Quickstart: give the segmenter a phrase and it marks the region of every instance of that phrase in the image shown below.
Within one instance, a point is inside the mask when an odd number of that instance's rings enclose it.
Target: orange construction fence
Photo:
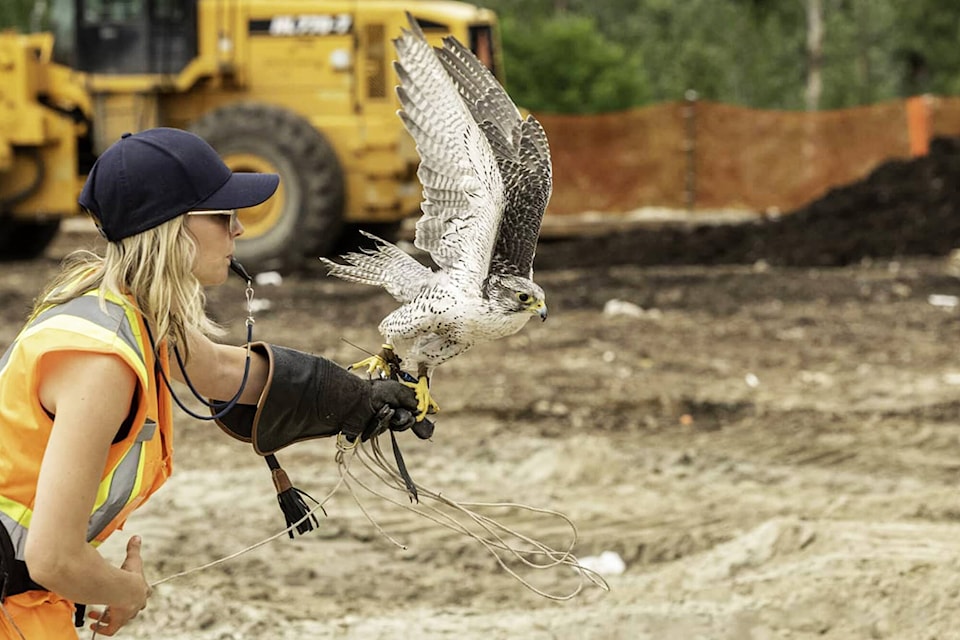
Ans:
[[[810,112],[760,110],[700,100],[665,103],[621,112],[587,116],[536,114],[549,138],[554,168],[554,189],[547,216],[557,216],[595,212],[618,214],[653,206],[697,212],[724,210],[789,212],[821,196],[831,188],[856,181],[887,160],[925,154],[931,137],[960,135],[960,98],[920,96],[850,109]]]

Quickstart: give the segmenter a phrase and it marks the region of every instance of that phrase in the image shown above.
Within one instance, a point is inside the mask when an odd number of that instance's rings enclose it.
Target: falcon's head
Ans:
[[[544,291],[541,287],[528,278],[512,275],[491,275],[488,282],[487,295],[492,306],[500,310],[504,313],[526,313],[537,315],[544,321],[547,317],[547,310]]]

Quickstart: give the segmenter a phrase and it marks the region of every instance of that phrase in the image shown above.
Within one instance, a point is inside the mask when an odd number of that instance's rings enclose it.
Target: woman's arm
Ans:
[[[140,569],[138,544],[135,563],[125,563],[126,569],[112,567],[86,540],[88,522],[112,442],[129,411],[137,384],[135,373],[117,356],[85,353],[54,353],[46,356],[44,376],[39,391],[42,405],[55,416],[53,428],[41,465],[33,514],[25,547],[25,558],[32,580],[74,602],[109,605],[115,618],[129,619],[145,606],[150,589]]]
[[[224,400],[232,398],[240,387],[243,377],[247,354],[246,348],[215,343],[198,331],[192,330],[188,334],[190,358],[186,365],[186,372],[191,383],[201,395],[209,399]],[[239,402],[246,404],[257,404],[267,379],[268,369],[267,361],[262,355],[251,352],[250,371]],[[184,383],[184,374],[174,360],[171,364],[171,376]]]

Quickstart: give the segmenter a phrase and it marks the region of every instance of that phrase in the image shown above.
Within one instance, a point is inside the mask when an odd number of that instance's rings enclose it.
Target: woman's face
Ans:
[[[196,211],[187,213],[186,226],[196,240],[197,250],[192,272],[203,286],[221,285],[227,279],[231,259],[235,249],[235,238],[241,235],[244,229],[233,210],[221,211]]]

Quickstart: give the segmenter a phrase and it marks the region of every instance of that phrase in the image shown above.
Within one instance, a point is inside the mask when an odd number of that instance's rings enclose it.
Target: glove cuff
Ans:
[[[268,372],[266,382],[256,405],[242,404],[237,404],[227,413],[214,421],[226,434],[241,441],[248,443],[253,442],[253,428],[259,418],[260,408],[266,398],[271,382],[273,370],[272,361],[272,356],[269,344],[262,342],[253,342],[250,346],[252,352],[263,355],[268,362]],[[214,407],[210,407],[211,415],[215,415],[219,411]]]
[[[370,397],[369,384],[327,359],[277,345],[258,342],[251,345],[251,349],[265,357],[268,364],[267,380],[256,406],[238,405],[216,422],[222,429],[235,438],[251,443],[258,454],[267,455],[300,441],[332,436],[343,430],[348,433],[362,431],[362,426],[353,425],[354,416],[364,416],[370,413]]]

